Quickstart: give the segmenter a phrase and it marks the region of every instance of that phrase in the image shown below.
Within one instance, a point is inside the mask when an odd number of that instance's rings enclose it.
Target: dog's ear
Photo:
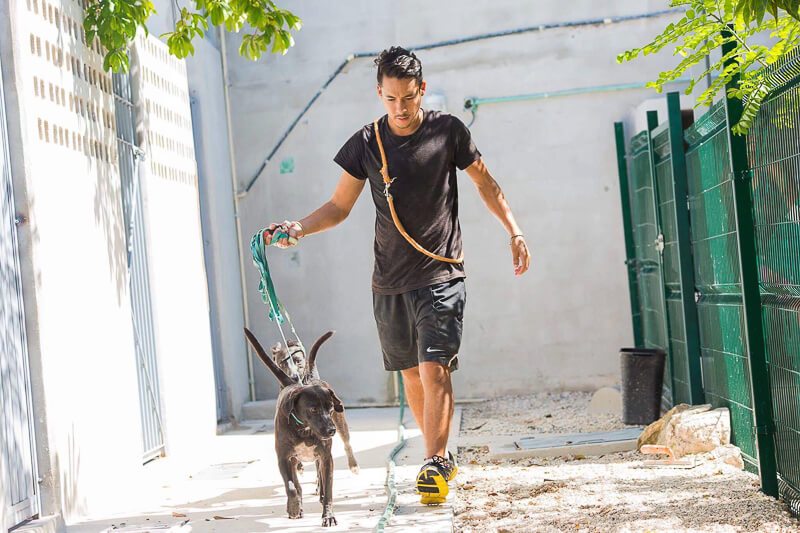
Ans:
[[[259,357],[262,361],[273,373],[281,384],[285,387],[296,383],[296,381],[290,378],[267,354],[252,332],[248,329],[244,327],[245,334],[248,340],[256,351]]]
[[[320,346],[332,336],[334,335],[335,331],[328,331],[319,338],[313,345],[309,354],[307,368],[308,366],[308,374],[313,375],[315,368],[315,362],[318,350],[319,350]]]
[[[282,403],[281,401],[281,407],[285,415],[287,416],[294,411],[296,401],[303,389],[297,387],[292,389],[287,393],[286,398]]]
[[[333,389],[328,388],[328,392],[330,395],[333,402],[334,411],[342,413],[345,410],[341,401],[335,393]]]

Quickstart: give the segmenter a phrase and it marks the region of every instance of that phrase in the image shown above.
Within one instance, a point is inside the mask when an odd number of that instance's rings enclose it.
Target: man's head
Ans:
[[[414,131],[419,125],[421,119],[420,108],[426,85],[422,75],[422,66],[417,56],[402,47],[391,47],[380,54],[375,60],[377,68],[377,92],[383,103],[390,121],[390,125],[395,132]]]

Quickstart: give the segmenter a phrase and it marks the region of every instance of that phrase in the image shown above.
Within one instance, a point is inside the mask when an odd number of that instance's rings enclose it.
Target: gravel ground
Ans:
[[[693,469],[643,468],[641,455],[636,452],[620,453],[597,457],[574,457],[543,459],[488,460],[488,446],[459,447],[460,469],[454,503],[455,530],[459,532],[605,531],[779,532],[800,531],[800,523],[789,515],[784,504],[760,493],[757,476],[706,460]],[[626,427],[614,416],[589,416],[586,411],[591,395],[587,393],[560,393],[495,399],[463,410],[461,436],[490,435],[528,435],[546,433],[612,430]]]

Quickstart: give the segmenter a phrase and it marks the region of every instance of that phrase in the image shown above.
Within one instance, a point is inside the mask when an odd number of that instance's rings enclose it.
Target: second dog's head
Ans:
[[[279,411],[286,419],[290,426],[294,426],[300,429],[308,430],[323,440],[332,438],[337,430],[330,415],[335,411],[342,412],[344,406],[333,390],[325,382],[318,382],[317,384],[304,386],[300,385],[288,387],[279,399]]]
[[[305,350],[301,342],[296,340],[287,341],[288,346],[284,347],[282,343],[278,342],[271,348],[273,360],[290,378],[300,383],[307,372],[307,364]]]

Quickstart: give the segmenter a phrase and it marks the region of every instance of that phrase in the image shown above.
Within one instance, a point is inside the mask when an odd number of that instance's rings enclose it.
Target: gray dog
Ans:
[[[320,502],[322,506],[322,527],[338,525],[332,510],[333,496],[332,492],[334,467],[331,451],[332,436],[337,432],[331,414],[343,411],[342,403],[328,384],[320,380],[312,380],[307,384],[301,384],[291,378],[269,357],[252,332],[245,328],[246,336],[264,364],[273,372],[282,387],[277,400],[275,420],[275,445],[279,468],[283,479],[287,496],[287,512],[290,520],[303,517],[302,502],[302,490],[298,478],[298,464],[302,461],[315,461],[318,474]]]
[[[319,338],[312,347],[307,359],[305,349],[300,340],[289,340],[285,348],[279,341],[271,349],[273,359],[288,376],[299,383],[308,384],[320,378],[315,362],[318,351],[321,345],[336,332],[328,331]],[[346,420],[344,411],[332,413],[332,418],[340,437],[343,441],[349,469],[354,473],[358,474],[359,468],[350,443],[349,427]]]

